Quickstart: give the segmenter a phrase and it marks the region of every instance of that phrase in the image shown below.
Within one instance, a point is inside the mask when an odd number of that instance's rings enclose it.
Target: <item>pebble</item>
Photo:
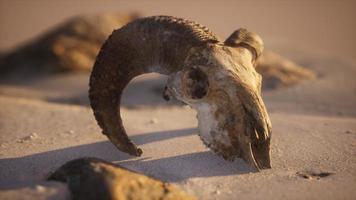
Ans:
[[[322,178],[327,177],[334,174],[335,173],[327,172],[318,172],[307,171],[303,172],[298,172],[296,173],[297,175],[298,176],[305,179],[310,179],[308,180],[314,179],[318,180]]]
[[[150,121],[151,124],[157,124],[158,123],[158,119],[154,118],[153,117]]]
[[[214,190],[214,194],[218,195],[222,193],[221,192],[220,190],[216,190],[215,192]]]
[[[29,137],[31,138],[29,139],[34,139],[38,138],[38,134],[36,133],[32,133]]]
[[[28,136],[22,138],[16,141],[19,143],[23,143],[31,140],[37,139],[39,137],[37,133],[33,132],[35,133],[32,133]]]

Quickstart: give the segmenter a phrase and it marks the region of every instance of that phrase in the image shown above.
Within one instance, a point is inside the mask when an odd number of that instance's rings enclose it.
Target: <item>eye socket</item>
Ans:
[[[204,97],[208,92],[209,83],[207,75],[201,70],[198,68],[191,68],[185,75],[185,91],[187,95],[193,99],[200,99]]]

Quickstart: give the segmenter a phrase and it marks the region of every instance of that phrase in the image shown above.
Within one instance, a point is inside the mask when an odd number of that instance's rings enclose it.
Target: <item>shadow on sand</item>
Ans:
[[[230,162],[226,161],[209,151],[197,152],[157,159],[144,157],[138,159],[127,154],[119,151],[108,141],[103,141],[90,144],[81,145],[24,156],[25,157],[0,159],[0,189],[8,189],[15,185],[18,186],[20,182],[43,180],[52,172],[67,161],[82,157],[95,157],[110,161],[123,167],[152,176],[161,180],[169,182],[178,182],[195,177],[205,177],[233,175],[247,173],[251,172],[246,164],[238,158],[236,162]],[[145,144],[158,141],[191,135],[196,133],[196,129],[191,128],[184,129],[151,133],[133,136],[132,139],[139,145]]]
[[[71,104],[85,106],[90,106],[88,94],[89,73],[62,73],[64,74],[36,75],[24,78],[14,77],[8,77],[0,78],[0,95],[17,96],[24,98],[37,99],[47,101],[52,103],[67,104]],[[125,88],[121,101],[121,105],[131,108],[143,106],[157,107],[158,106],[168,106],[183,105],[174,99],[168,102],[163,99],[162,95],[164,87],[165,86],[167,77],[162,75],[154,74],[146,74],[138,77]]]

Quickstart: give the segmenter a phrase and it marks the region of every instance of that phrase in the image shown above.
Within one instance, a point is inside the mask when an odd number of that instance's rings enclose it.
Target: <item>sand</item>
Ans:
[[[303,36],[291,34],[292,40],[276,39],[267,27],[258,22],[251,24],[265,32],[269,48],[316,72],[317,79],[303,82],[295,86],[262,92],[273,126],[272,151],[272,169],[253,174],[242,160],[231,162],[225,161],[208,150],[202,143],[197,135],[195,111],[177,103],[165,103],[160,94],[164,85],[165,78],[154,74],[138,77],[124,92],[122,114],[127,132],[144,151],[142,157],[136,158],[120,152],[101,134],[88,103],[87,95],[88,73],[62,74],[25,78],[11,77],[0,79],[0,199],[51,199],[63,199],[69,196],[64,184],[43,182],[49,173],[71,159],[87,156],[101,158],[131,169],[177,185],[201,199],[327,199],[356,199],[356,63],[353,56],[355,48],[347,42],[353,29],[349,29],[342,42],[330,41],[335,48],[330,50],[318,45],[324,42],[320,37],[317,42],[303,43]],[[207,25],[211,17],[186,14]],[[224,27],[212,19],[210,26]],[[329,2],[326,9],[319,8],[326,12],[333,5]],[[326,13],[322,12],[317,20],[324,22],[322,17]],[[219,30],[224,33],[232,27],[227,27]],[[317,35],[318,31],[316,27],[311,35]],[[332,37],[340,33],[328,33]],[[148,6],[149,13],[155,11]],[[244,18],[249,22],[257,20]],[[331,28],[338,27],[332,22]],[[292,20],[300,22],[307,19]],[[286,39],[289,32],[284,31]],[[343,20],[346,15],[338,16]],[[182,8],[176,11],[182,13]],[[14,38],[13,45],[17,42]]]
[[[331,60],[326,57],[317,57],[298,54],[305,62],[311,62],[309,66],[319,74],[319,79],[303,82],[297,86],[264,92],[264,98],[270,113],[273,126],[272,155],[272,169],[257,173],[252,173],[243,161],[228,162],[217,156],[204,147],[197,135],[195,111],[188,107],[175,104],[165,104],[159,93],[163,79],[156,75],[141,76],[132,83],[125,92],[122,113],[125,125],[129,134],[136,143],[144,149],[143,157],[136,158],[120,152],[101,134],[86,100],[86,94],[88,73],[73,74],[19,81],[15,84],[8,81],[0,86],[1,149],[0,172],[0,196],[14,190],[24,190],[23,185],[41,183],[49,173],[67,161],[84,156],[98,157],[165,181],[175,183],[202,199],[229,199],[236,197],[244,199],[353,199],[356,194],[356,109],[356,86],[354,77],[356,65],[339,60]]]

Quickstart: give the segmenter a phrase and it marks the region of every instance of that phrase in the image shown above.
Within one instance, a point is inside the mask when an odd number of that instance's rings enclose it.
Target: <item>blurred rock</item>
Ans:
[[[192,200],[197,198],[187,194],[175,186],[170,184],[159,181],[141,174],[136,173],[99,159],[93,158],[82,158],[67,162],[50,176],[49,180],[59,181],[67,183],[71,192],[73,199],[79,200],[83,199],[87,200],[96,199],[127,200],[125,199],[135,200],[139,200],[143,199],[150,200],[158,199],[163,200]]]
[[[310,80],[315,78],[314,72],[306,68],[302,67],[291,61],[273,52],[269,51],[264,51],[264,52],[258,61],[256,69],[263,77],[263,81],[262,85],[263,89],[272,89],[277,88],[283,86],[290,86],[298,83],[303,80]]]
[[[52,29],[35,39],[21,46],[9,53],[1,56],[0,65],[0,70],[1,74],[11,71],[19,71],[24,73],[29,72],[67,71],[90,70],[95,60],[97,54],[102,44],[112,31],[137,18],[136,14],[127,15],[112,13],[104,13],[106,14],[90,15],[84,15],[73,17]]]
[[[16,141],[19,143],[22,143],[30,141],[38,138],[39,137],[37,133],[31,133],[30,135],[22,138]]]

